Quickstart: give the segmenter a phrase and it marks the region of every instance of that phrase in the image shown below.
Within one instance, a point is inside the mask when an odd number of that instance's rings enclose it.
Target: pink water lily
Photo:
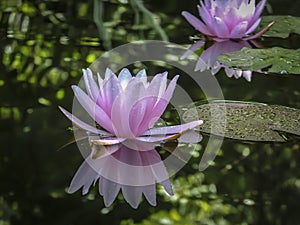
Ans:
[[[99,129],[84,122],[60,106],[61,111],[72,121],[74,125],[91,133],[100,135],[99,139],[97,140],[98,144],[107,145],[112,145],[120,143],[128,139],[134,139],[149,142],[154,142],[166,140],[175,139],[181,134],[202,124],[202,120],[195,121],[185,124],[166,127],[152,128],[156,122],[164,112],[172,96],[179,76],[175,76],[167,86],[167,72],[155,75],[150,83],[147,80],[146,70],[141,70],[134,78],[129,70],[124,68],[117,77],[109,68],[106,72],[103,80],[98,73],[98,82],[96,82],[90,69],[83,70],[86,92],[77,86],[72,86],[76,98],[84,109],[95,122],[104,129]]]
[[[167,73],[157,74],[149,83],[145,69],[132,76],[128,69],[123,69],[117,77],[111,70],[107,69],[103,80],[97,73],[97,82],[94,78],[91,69],[83,70],[83,75],[86,92],[77,86],[72,86],[76,99],[96,124],[94,126],[85,122],[61,107],[60,110],[72,121],[74,125],[86,131],[91,151],[75,175],[68,191],[72,193],[83,187],[83,194],[87,193],[91,185],[99,179],[99,192],[104,198],[105,205],[110,206],[121,189],[126,200],[133,208],[137,207],[143,194],[151,205],[156,205],[156,193],[155,184],[160,183],[170,195],[173,193],[167,172],[158,153],[153,148],[162,141],[178,139],[184,142],[200,142],[201,136],[193,134],[193,129],[204,122],[200,120],[180,125],[158,127],[154,126],[165,110],[170,101],[174,91],[178,77],[176,76],[167,84]]]
[[[260,16],[265,6],[266,0],[261,0],[255,7],[255,0],[200,0],[200,5],[198,5],[198,9],[201,20],[196,17],[188,12],[184,11],[182,14],[192,26],[203,34],[210,37],[216,41],[222,41],[230,39],[242,39],[247,40],[254,39],[259,37],[269,29],[273,24],[272,22],[266,27],[258,33],[251,36],[250,34],[256,29],[261,21]]]

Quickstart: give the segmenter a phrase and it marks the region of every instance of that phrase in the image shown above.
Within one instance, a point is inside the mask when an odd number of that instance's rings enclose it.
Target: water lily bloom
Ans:
[[[150,204],[154,205],[155,201],[155,192],[153,189],[155,182],[161,183],[170,195],[172,193],[169,183],[168,177],[161,166],[155,171],[147,166],[159,163],[159,157],[153,151],[156,144],[166,140],[173,140],[179,138],[188,140],[190,142],[196,142],[200,139],[190,134],[192,129],[202,124],[203,120],[199,120],[180,125],[160,127],[153,127],[165,110],[170,101],[174,91],[178,77],[176,75],[167,85],[167,72],[155,75],[150,83],[148,81],[146,71],[142,70],[134,76],[125,67],[117,76],[109,69],[106,70],[104,79],[97,73],[97,82],[94,78],[91,69],[83,70],[83,75],[86,92],[76,85],[72,86],[76,98],[81,106],[96,124],[92,125],[85,122],[61,107],[61,111],[72,121],[74,125],[86,131],[92,152],[87,158],[72,181],[69,192],[74,192],[83,186],[83,193],[87,193],[89,186],[100,178],[99,189],[99,193],[104,196],[105,205],[110,205],[121,188],[124,196],[132,207],[136,208],[143,192]],[[126,165],[135,165],[134,169],[130,166],[120,169],[118,165],[107,159],[113,159],[110,157],[116,158]],[[145,178],[151,183],[140,182],[137,176]],[[98,156],[93,158],[93,154]],[[132,151],[136,151],[135,155]],[[120,153],[122,157],[118,156]],[[135,161],[136,158],[140,160]],[[138,164],[131,164],[134,162]]]
[[[129,139],[134,139],[149,142],[154,142],[172,139],[176,139],[181,134],[202,124],[202,120],[195,121],[190,123],[179,125],[155,128],[152,127],[164,112],[172,96],[179,76],[175,76],[167,86],[167,72],[155,75],[150,83],[147,80],[146,70],[141,70],[134,78],[131,74],[129,70],[125,68],[120,73],[118,77],[109,69],[107,69],[103,80],[98,73],[98,84],[94,79],[91,69],[83,70],[86,92],[77,86],[72,86],[76,98],[84,109],[95,122],[104,129],[99,129],[82,121],[61,107],[61,111],[72,121],[74,125],[91,133],[100,135],[97,144],[110,145],[121,143]]]
[[[266,27],[258,33],[251,36],[250,35],[258,26],[261,21],[260,16],[265,6],[266,0],[261,0],[255,7],[255,0],[200,0],[200,5],[198,5],[198,9],[201,19],[201,20],[196,17],[188,12],[184,11],[182,14],[192,26],[203,34],[210,37],[216,41],[222,41],[230,39],[242,39],[247,40],[254,39],[259,37],[269,29],[273,24],[272,22]]]

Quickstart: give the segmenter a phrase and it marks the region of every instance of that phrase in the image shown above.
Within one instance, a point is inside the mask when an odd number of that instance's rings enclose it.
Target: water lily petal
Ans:
[[[250,82],[251,80],[252,75],[252,71],[248,70],[244,71],[243,72],[243,76],[246,80]]]
[[[160,183],[164,188],[167,193],[171,196],[175,194],[174,193],[172,187],[172,186],[169,180],[167,180],[160,182]]]
[[[160,127],[152,128],[146,131],[143,135],[158,135],[173,134],[182,133],[188,130],[193,129],[198,126],[202,125],[203,123],[202,119],[197,121],[195,121],[180,125],[168,126],[164,127]]]
[[[195,143],[199,143],[202,139],[202,137],[199,132],[197,132],[193,130],[189,130],[185,132],[178,138],[178,142],[184,143],[188,143],[190,144]]]
[[[180,60],[186,59],[189,55],[193,54],[193,52],[202,47],[205,43],[205,41],[203,40],[199,40],[201,41],[198,41],[188,48],[188,49],[180,58]]]
[[[161,74],[158,74],[158,77],[153,79],[153,82],[150,83],[148,88],[147,89],[147,113],[149,113],[145,115],[145,119],[151,119],[150,116],[151,113],[156,104],[157,104],[164,94],[166,90],[167,84],[167,74],[165,73]]]
[[[250,24],[254,23],[259,17],[261,14],[265,6],[266,2],[266,0],[261,0],[256,6],[254,15],[252,17]]]
[[[136,75],[137,78],[141,79],[144,84],[145,87],[148,87],[147,76],[146,70],[144,69],[142,70],[140,70]]]
[[[122,188],[122,192],[126,201],[134,208],[136,209],[138,206],[140,202],[142,196],[143,188],[144,187],[134,186],[123,185]]]
[[[132,78],[132,74],[130,72],[127,68],[124,68],[124,70],[123,68],[119,74],[118,78],[123,89],[125,89],[128,83],[131,79]]]
[[[97,73],[97,78],[99,89],[100,91],[102,88],[103,84],[103,80],[99,73]]]
[[[212,18],[213,18],[210,11],[209,11],[207,7],[206,8],[201,0],[200,3],[202,5],[197,5],[198,10],[199,14],[201,17],[201,18],[207,26],[207,28],[211,33],[212,31],[208,28],[210,28],[212,24],[211,21],[212,23]]]
[[[213,66],[212,66],[210,70],[211,70],[212,75],[216,75],[220,70],[222,67],[222,66],[217,60]]]
[[[261,21],[261,18],[258,18],[252,26],[248,28],[248,30],[244,33],[246,34],[250,34],[251,33],[257,28]]]
[[[211,8],[212,6],[213,1],[209,0],[204,0],[204,4],[207,8]]]
[[[171,81],[168,86],[165,92],[161,98],[159,98],[151,113],[147,122],[148,122],[148,128],[153,126],[157,120],[157,119],[161,117],[161,116],[165,110],[173,94],[174,90],[176,86],[176,83],[179,77],[177,74]]]
[[[212,36],[213,34],[209,31],[204,23],[194,16],[188,12],[187,11],[183,11],[185,12],[182,12],[182,14],[191,25],[196,29],[202,33],[207,35]]]
[[[115,134],[119,137],[135,137],[136,134],[131,130],[130,123],[130,113],[135,103],[144,97],[146,90],[143,84],[139,79],[133,79],[135,78],[131,79],[123,93],[117,96],[115,100],[112,108],[111,117],[112,120],[114,125]],[[140,120],[140,117],[135,119]],[[142,116],[140,114],[136,116]]]
[[[149,85],[147,89],[147,96],[155,96],[159,97],[162,96],[166,89],[167,83],[167,72],[163,72],[165,73],[158,74],[153,78]]]
[[[127,146],[127,144],[123,144],[122,149],[114,154],[114,156],[116,159],[124,164],[130,165],[133,166],[137,166],[141,167],[144,166],[143,159],[143,152],[139,151],[136,151],[136,149],[131,149],[131,145]],[[131,174],[126,174],[126,170],[122,177],[130,177],[133,175]],[[136,175],[135,176],[135,178],[128,178],[128,180],[133,179],[132,181],[133,181],[137,180],[138,176]],[[139,170],[135,170],[138,172],[136,174],[139,172]],[[138,183],[140,182],[135,182]],[[123,170],[122,172],[124,172]]]
[[[137,135],[139,135],[142,131],[140,125],[144,119],[147,108],[147,105],[152,102],[153,102],[149,97],[144,97],[136,102],[133,106],[129,114],[129,121],[130,127],[133,133]],[[155,103],[151,103],[153,104]]]
[[[250,18],[254,15],[255,9],[255,0],[250,0],[249,2],[247,1],[241,1],[241,5],[238,7],[237,12],[237,16],[240,18],[245,18],[243,19]]]
[[[220,48],[217,46],[221,44],[219,43],[215,43],[215,44],[211,46],[207,49],[203,51],[197,62],[195,70],[202,70],[207,69],[213,67],[213,66],[216,62],[219,55],[224,51],[225,51],[224,48]],[[200,61],[200,57],[201,59],[203,61]],[[206,69],[205,67],[206,65]]]
[[[147,157],[143,157],[144,160],[146,165],[151,165],[152,174],[154,175],[156,181],[162,185],[163,185],[166,191],[171,195],[173,195],[172,187],[170,182],[169,179],[169,175],[163,162],[159,154],[156,150],[152,150],[154,151],[141,152],[145,155],[147,155]]]
[[[233,69],[229,67],[225,67],[225,72],[227,76],[231,78],[234,74],[234,69]]]
[[[72,88],[75,95],[77,99],[81,105],[96,122],[106,130],[112,133],[113,131],[112,123],[110,118],[107,115],[103,109],[98,106],[95,102],[93,102],[91,98],[77,86],[73,85]]]
[[[139,126],[141,122],[144,118],[147,105],[149,100],[145,97],[147,92],[145,87],[143,83],[138,79],[137,78],[137,82],[130,82],[125,90],[126,96],[124,96],[124,104],[122,108],[126,113],[123,114],[123,117],[128,119],[129,123],[125,122],[123,124],[125,125],[123,129],[128,129],[127,124],[129,124],[129,128],[131,132],[135,135],[138,135],[140,131],[139,132],[140,127]],[[131,95],[128,93],[131,92]]]
[[[147,142],[141,141],[137,139],[126,139],[122,144],[122,145],[127,147],[126,151],[129,152],[129,150],[133,150],[141,152],[150,152],[155,149],[155,148],[158,143],[156,142]]]
[[[104,203],[106,207],[109,207],[113,202],[117,196],[120,190],[121,186],[120,184],[114,182],[107,179],[103,177],[101,177],[101,179],[99,181],[99,193],[102,195],[104,199]]]
[[[167,89],[161,98],[155,98],[157,97],[150,98],[148,98],[153,100],[148,100],[147,110],[146,110],[143,122],[140,125],[140,130],[142,133],[154,125],[155,123],[160,117],[166,108],[173,94],[176,84],[177,81],[179,77],[177,74],[171,81]],[[152,108],[152,106],[155,101],[155,104]]]
[[[94,139],[91,141],[93,144],[100,145],[114,145],[122,143],[125,139],[125,138],[112,137],[108,137],[106,138],[102,138]]]
[[[234,76],[236,79],[241,77],[243,72],[242,70],[238,69],[236,71],[235,69]]]
[[[144,142],[149,142],[153,143],[158,142],[156,143],[166,140],[174,140],[180,137],[181,134],[179,132],[178,134],[166,135],[149,136],[140,136],[136,138],[138,140]]]
[[[99,134],[105,136],[111,136],[113,135],[105,131],[101,130],[98,129],[82,121],[63,108],[59,106],[59,108],[67,118],[71,120],[77,127],[90,132],[95,134]]]
[[[196,63],[195,70],[195,71],[199,71],[202,72],[209,69],[210,68],[208,64],[200,57],[199,57]]]
[[[105,80],[107,80],[111,78],[112,76],[117,77],[115,73],[112,72],[114,71],[110,70],[112,69],[106,68],[105,75]]]
[[[240,17],[237,13],[237,8],[235,7],[229,7],[228,11],[225,13],[225,17],[224,15],[222,19],[224,21],[227,26],[229,31],[230,31],[240,22],[246,20],[241,18]],[[221,12],[222,14],[222,11]]]
[[[99,89],[93,77],[92,71],[90,69],[84,70],[83,68],[83,75],[86,89],[89,96],[95,101],[96,101],[99,95],[100,94]]]
[[[143,187],[143,191],[144,195],[147,200],[152,206],[156,206],[156,185],[148,185]]]
[[[167,74],[166,72],[161,74],[157,74],[153,79],[149,85],[147,89],[147,94],[144,100],[145,101],[147,101],[145,111],[143,111],[144,115],[142,119],[142,121],[139,121],[139,125],[138,134],[142,133],[149,128],[149,122],[151,121],[155,122],[158,118],[154,118],[153,111],[156,105],[160,102],[163,95],[165,94],[167,85]],[[133,112],[132,115],[134,115]]]
[[[93,183],[95,178],[99,177],[98,176],[96,171],[92,169],[90,165],[85,161],[84,161],[79,168],[74,176],[68,189],[68,193],[73,193],[80,189],[81,187],[85,187],[84,188],[82,192],[83,194],[87,194],[90,187]]]
[[[229,38],[230,37],[229,35],[229,31],[227,27],[227,26],[222,19],[218,17],[214,17],[213,21],[212,22],[212,26],[214,27],[214,31],[217,37],[225,38]]]
[[[219,18],[220,20],[224,22],[230,32],[230,29],[231,25],[235,25],[239,20],[239,18],[237,18],[236,12],[237,8],[233,6],[231,2],[229,5],[227,1],[217,1],[216,3],[215,1],[214,7],[210,10],[212,15],[211,29],[213,29],[213,31],[217,37],[216,28],[214,22],[215,18]],[[231,14],[229,14],[233,12],[235,13]]]
[[[111,116],[111,112],[113,104],[116,98],[121,92],[122,88],[119,81],[115,76],[111,76],[108,80],[105,81],[101,90],[101,94],[97,100],[97,104],[104,110],[109,117]]]
[[[245,34],[248,27],[248,23],[247,21],[243,21],[239,23],[232,29],[232,30],[230,34],[231,38],[242,38]]]

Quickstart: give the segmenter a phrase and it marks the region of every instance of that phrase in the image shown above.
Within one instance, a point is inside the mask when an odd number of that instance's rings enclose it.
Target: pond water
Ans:
[[[144,199],[137,209],[130,208],[120,193],[112,206],[106,208],[97,188],[93,187],[87,195],[82,196],[80,190],[71,195],[66,192],[73,176],[83,159],[75,143],[59,149],[72,139],[71,122],[62,115],[57,106],[61,105],[71,111],[73,96],[71,85],[78,83],[82,73],[81,69],[86,68],[111,47],[113,48],[132,41],[150,39],[159,41],[163,38],[186,47],[192,43],[190,36],[197,34],[181,15],[181,11],[186,10],[196,14],[196,1],[180,2],[145,1],[144,6],[156,15],[155,20],[159,21],[161,30],[152,26],[147,15],[140,12],[125,0],[98,1],[52,0],[40,1],[2,0],[0,4],[0,29],[1,43],[0,66],[0,169],[0,224],[109,224],[113,225],[150,224],[265,224],[294,224],[300,224],[300,147],[299,136],[284,134],[287,142],[260,142],[225,139],[212,165],[202,172],[198,170],[200,158],[210,136],[203,133],[203,140],[198,144],[190,160],[171,180],[175,195],[170,198],[158,184],[157,206],[153,207]],[[300,108],[300,75],[286,75],[253,73],[251,83],[243,79],[228,78],[222,69],[216,76],[226,100],[251,101]],[[299,2],[271,0],[264,14],[276,14],[299,16]],[[262,44],[268,47],[278,46],[293,49],[300,48],[300,36],[293,34],[288,39],[275,38],[263,39]],[[181,71],[163,64],[147,62],[129,66],[130,69],[146,68],[149,75],[168,70],[171,78]],[[192,81],[182,74],[178,83],[188,91],[194,101],[203,101],[206,97]],[[172,123],[177,119],[168,116],[168,110],[164,117]],[[104,28],[99,18],[103,13]]]

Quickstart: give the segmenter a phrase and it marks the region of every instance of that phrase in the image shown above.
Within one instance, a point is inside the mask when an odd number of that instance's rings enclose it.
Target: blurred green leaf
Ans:
[[[86,15],[88,11],[88,7],[87,3],[79,3],[78,6],[78,15],[79,17],[83,17],[86,16]]]
[[[56,97],[58,100],[62,100],[65,96],[65,90],[63,89],[59,89],[56,93]]]
[[[25,14],[30,15],[28,16],[33,16],[35,15],[37,10],[35,10],[37,9],[33,6],[34,5],[28,2],[24,2],[26,3],[23,3],[21,7],[21,11]]]
[[[47,99],[42,97],[38,99],[38,102],[43,105],[47,106],[51,105],[51,102]]]

